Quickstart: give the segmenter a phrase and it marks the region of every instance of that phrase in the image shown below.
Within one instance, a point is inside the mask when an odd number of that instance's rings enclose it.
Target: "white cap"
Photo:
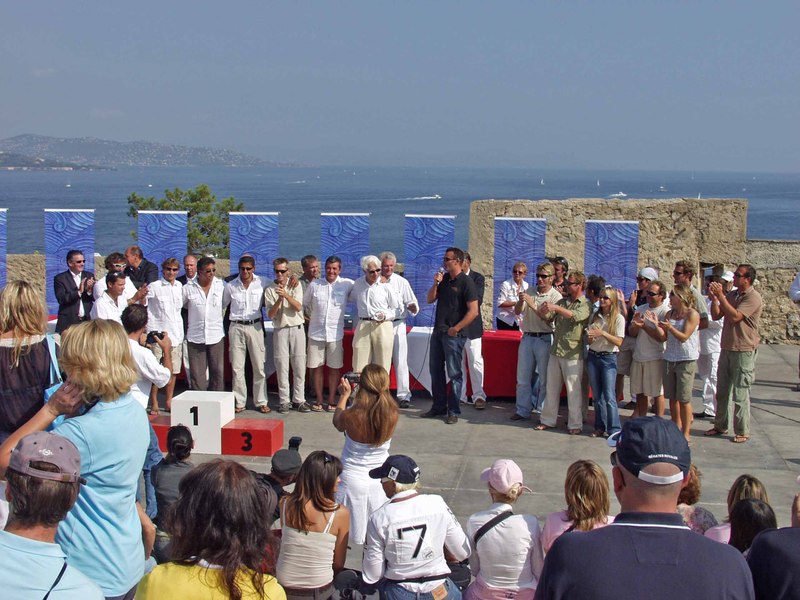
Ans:
[[[658,280],[658,273],[654,268],[650,267],[643,267],[639,272],[639,277],[645,278],[651,281]]]

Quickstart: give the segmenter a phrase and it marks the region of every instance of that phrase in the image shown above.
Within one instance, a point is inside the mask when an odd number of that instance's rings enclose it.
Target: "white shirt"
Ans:
[[[166,331],[171,341],[174,346],[182,343],[184,336],[183,323],[181,315],[181,311],[183,304],[182,284],[177,281],[170,283],[163,278],[149,284],[146,303],[148,310],[148,331]]]
[[[367,319],[391,321],[400,316],[404,309],[400,300],[393,287],[385,283],[381,283],[379,278],[371,286],[366,280],[365,275],[354,282],[350,295],[350,300],[356,302],[358,317]],[[383,314],[382,319],[377,315]]]
[[[414,316],[419,313],[419,304],[411,286],[407,279],[397,274],[392,274],[387,283],[392,288],[399,299],[404,310],[398,319],[404,319],[410,316]],[[414,304],[415,310],[411,311],[409,306]]]
[[[98,300],[102,297],[103,293],[107,288],[106,277],[104,276],[97,279],[96,280],[92,290],[95,300]],[[125,287],[121,297],[127,304],[127,300],[133,297],[137,290],[134,284],[130,278],[126,276]]]
[[[537,517],[530,515],[513,515],[492,528],[479,540],[477,547],[473,547],[470,562],[471,571],[485,584],[493,588],[516,590],[523,588],[535,589],[543,566],[544,559],[541,538],[541,532]],[[480,527],[496,516],[512,508],[509,504],[495,503],[487,510],[478,512],[469,517],[467,524],[467,534],[471,543]]]
[[[721,333],[723,325],[723,319],[716,320],[710,319],[707,328],[699,331],[700,355],[707,355],[720,352]],[[711,303],[710,299],[706,299],[706,305],[708,314],[710,314],[711,308]]]
[[[303,306],[309,309],[310,316],[308,338],[318,341],[330,342],[342,340],[344,333],[344,312],[354,281],[347,278],[338,277],[333,283],[329,283],[325,278],[317,279],[308,286],[304,295]]]
[[[527,281],[523,280],[521,285],[516,284],[512,278],[503,282],[500,288],[500,292],[497,299],[498,306],[503,303],[509,301],[513,301],[515,305],[518,302],[520,293],[528,290],[529,285]],[[508,325],[521,324],[522,319],[522,315],[516,315],[513,306],[499,307],[497,314],[497,318]]]
[[[132,356],[137,368],[140,377],[138,381],[133,384],[131,388],[131,393],[136,400],[146,409],[148,404],[151,385],[155,385],[159,388],[163,387],[169,382],[171,375],[170,370],[166,367],[160,364],[153,354],[149,349],[142,346],[136,341],[129,338],[129,342]]]
[[[188,309],[188,328],[186,339],[190,342],[199,344],[212,345],[217,343],[224,338],[223,321],[223,300],[224,284],[222,280],[214,277],[207,296],[204,291],[196,281],[183,286],[183,306]]]
[[[70,270],[69,271],[77,288],[80,290],[80,287],[82,276],[80,272],[76,274]],[[82,300],[79,291],[78,314],[79,318],[85,317],[85,312]]]
[[[231,281],[225,286],[223,296],[223,307],[230,305],[230,318],[231,322],[238,321],[243,321],[262,320],[262,315],[261,308],[263,304],[264,285],[262,279],[257,275],[253,275],[253,279],[246,289],[239,276]]]
[[[461,561],[470,555],[469,541],[459,523],[440,495],[420,495],[414,489],[396,494],[392,499],[373,512],[368,523],[364,548],[362,569],[364,582],[375,583],[383,577],[398,580],[441,574],[443,578],[423,583],[401,583],[402,587],[413,592],[427,593],[439,586],[450,572],[443,554],[445,544],[456,560]]]
[[[800,303],[800,273],[798,273],[790,286],[789,295],[790,298],[793,302]]]
[[[116,321],[121,324],[121,314],[127,306],[127,300],[121,295],[116,302],[105,291],[100,298],[93,305],[90,315],[92,319],[103,319]]]
[[[644,331],[644,327],[651,328],[655,326],[645,320],[643,328],[639,330],[635,338],[636,340],[634,347],[633,359],[640,363],[650,361],[663,359],[663,355],[665,347],[665,342],[660,342],[653,338]],[[664,321],[666,318],[666,314],[670,309],[668,302],[663,302],[659,307],[652,308],[646,303],[634,309],[643,315],[650,309],[654,312],[659,321]]]

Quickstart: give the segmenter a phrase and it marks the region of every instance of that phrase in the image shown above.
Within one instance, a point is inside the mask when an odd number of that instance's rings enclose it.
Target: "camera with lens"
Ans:
[[[360,373],[354,372],[348,372],[343,375],[344,379],[352,386],[359,385],[360,381]]]
[[[146,341],[147,345],[156,344],[158,340],[163,340],[164,336],[164,332],[156,331],[152,331],[147,334]]]

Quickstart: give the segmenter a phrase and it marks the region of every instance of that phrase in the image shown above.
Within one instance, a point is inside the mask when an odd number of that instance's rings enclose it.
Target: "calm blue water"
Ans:
[[[403,216],[408,213],[456,215],[456,245],[467,246],[470,202],[480,199],[562,199],[574,197],[605,197],[621,191],[634,198],[715,197],[749,199],[748,230],[749,239],[800,239],[800,174],[560,171],[525,169],[404,168],[322,167],[316,168],[262,169],[131,168],[105,172],[0,172],[0,207],[8,208],[8,253],[43,252],[43,208],[96,208],[96,251],[104,254],[127,246],[136,223],[126,215],[129,193],[160,196],[166,188],[190,188],[205,182],[220,199],[230,196],[244,202],[247,211],[280,211],[280,251],[294,260],[307,253],[319,253],[319,212],[371,212],[371,250],[393,249],[402,259]]]

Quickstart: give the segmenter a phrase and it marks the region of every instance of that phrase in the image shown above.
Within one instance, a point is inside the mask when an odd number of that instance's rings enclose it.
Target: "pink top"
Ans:
[[[566,510],[552,513],[548,515],[542,531],[541,539],[544,552],[547,553],[554,542],[557,538],[568,530],[574,523],[568,519]],[[595,528],[603,527],[613,522],[614,516],[607,516],[605,522],[598,523]]]
[[[730,523],[727,522],[708,529],[704,534],[705,536],[725,544],[729,544],[731,529]]]

